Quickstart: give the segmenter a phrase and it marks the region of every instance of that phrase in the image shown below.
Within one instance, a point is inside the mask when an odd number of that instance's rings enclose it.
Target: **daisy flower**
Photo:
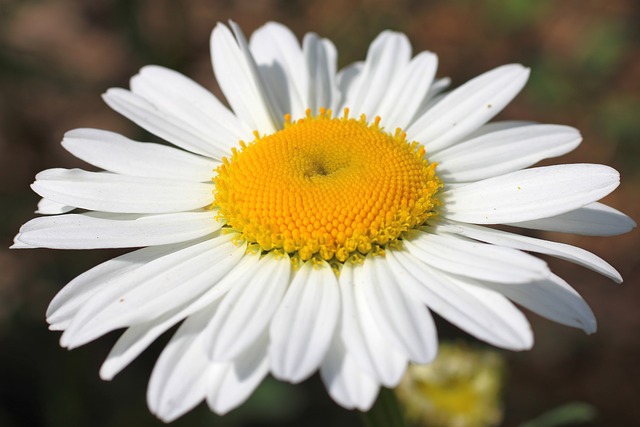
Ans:
[[[635,224],[627,216],[597,201],[618,187],[620,175],[610,167],[586,163],[530,168],[540,160],[573,151],[582,139],[573,127],[522,122],[488,122],[523,88],[530,70],[518,64],[495,68],[444,94],[449,79],[435,79],[438,58],[430,51],[413,55],[406,35],[385,30],[372,43],[364,60],[336,71],[336,49],[330,41],[309,32],[300,43],[288,28],[268,22],[247,40],[235,23],[215,27],[210,41],[215,75],[229,107],[186,76],[158,66],[145,67],[131,80],[130,89],[109,89],[103,99],[113,109],[171,145],[135,141],[105,130],[77,129],[65,134],[62,144],[70,153],[103,171],[52,169],[40,172],[31,188],[42,197],[37,213],[44,214],[24,224],[15,239],[14,249],[41,247],[63,249],[140,248],[99,265],[74,279],[52,300],[46,316],[52,330],[62,331],[61,346],[79,347],[111,331],[126,328],[99,371],[102,378],[109,381],[166,330],[182,322],[160,356],[151,375],[147,397],[150,410],[164,421],[174,420],[204,400],[219,415],[243,403],[266,375],[297,384],[318,370],[330,396],[345,408],[369,410],[381,386],[396,387],[409,363],[425,364],[436,355],[437,337],[431,310],[480,340],[504,349],[523,350],[533,346],[530,324],[513,302],[549,319],[590,333],[596,330],[594,315],[578,294],[532,253],[541,253],[574,262],[620,282],[620,274],[600,257],[575,247],[487,227],[492,224],[591,235],[614,235],[629,231]]]

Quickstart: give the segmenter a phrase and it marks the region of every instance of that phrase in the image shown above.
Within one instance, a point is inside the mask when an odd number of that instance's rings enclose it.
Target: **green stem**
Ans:
[[[367,412],[361,413],[362,424],[366,427],[407,427],[397,398],[393,390],[385,388],[382,388],[378,397],[372,408]]]

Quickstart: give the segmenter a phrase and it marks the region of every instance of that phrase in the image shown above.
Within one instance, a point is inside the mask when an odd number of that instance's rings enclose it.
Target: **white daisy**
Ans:
[[[243,403],[267,374],[297,384],[319,370],[330,396],[343,407],[368,411],[381,386],[396,387],[408,363],[429,363],[434,357],[438,343],[430,309],[474,336],[503,349],[524,350],[534,343],[528,321],[512,301],[556,322],[594,332],[597,324],[588,306],[566,282],[551,273],[546,263],[528,252],[541,253],[575,262],[620,282],[622,277],[604,260],[579,248],[486,227],[487,223],[591,235],[613,235],[629,231],[636,224],[624,214],[597,202],[619,185],[619,174],[607,165],[577,164],[529,168],[538,161],[567,153],[580,143],[580,134],[573,127],[515,122],[486,123],[522,89],[530,71],[520,65],[506,65],[490,71],[443,95],[448,79],[434,80],[438,58],[428,51],[413,56],[405,35],[386,30],[371,43],[366,59],[336,72],[336,49],[330,41],[308,33],[301,44],[286,27],[270,22],[255,32],[248,43],[235,24],[216,26],[211,39],[214,72],[230,108],[202,87],[177,72],[154,66],[144,68],[131,81],[131,89],[110,89],[103,97],[110,107],[176,147],[133,141],[109,131],[82,128],[67,132],[62,143],[73,155],[105,171],[50,169],[38,174],[32,188],[43,198],[37,212],[45,215],[23,225],[13,247],[75,249],[143,247],[90,269],[69,283],[52,301],[47,314],[52,330],[63,330],[61,345],[75,348],[118,328],[126,328],[100,370],[101,378],[111,379],[162,333],[184,320],[155,365],[148,389],[148,405],[164,421],[174,420],[204,400],[220,415]]]

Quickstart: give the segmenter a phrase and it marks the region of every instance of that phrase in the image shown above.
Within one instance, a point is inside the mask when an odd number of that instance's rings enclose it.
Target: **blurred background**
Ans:
[[[108,108],[99,97],[108,87],[124,87],[142,65],[158,64],[177,69],[219,94],[211,71],[208,47],[210,31],[218,21],[236,20],[248,35],[269,19],[287,24],[299,37],[310,30],[333,40],[339,50],[339,67],[363,58],[372,39],[385,28],[407,33],[415,51],[431,50],[440,56],[439,77],[450,76],[454,86],[503,63],[518,62],[533,68],[528,86],[498,117],[570,125],[582,130],[584,144],[559,161],[603,163],[620,170],[623,184],[605,202],[640,220],[640,42],[640,2],[633,0],[513,0],[509,1],[327,0],[192,0],[186,3],[175,0],[0,0],[0,381],[0,426],[158,426],[163,424],[148,412],[145,401],[146,384],[153,365],[169,334],[157,342],[112,382],[101,382],[97,372],[118,332],[70,352],[58,346],[59,333],[49,332],[43,315],[53,295],[74,276],[118,253],[114,251],[7,250],[21,224],[32,218],[38,198],[28,187],[37,171],[53,167],[86,167],[59,146],[65,131],[82,126],[116,130],[134,139],[156,140]],[[522,353],[499,352],[507,364],[503,398],[504,426],[515,426],[561,404],[577,400],[592,405],[598,414],[587,426],[640,426],[640,234],[637,230],[614,238],[583,237],[548,233],[539,236],[580,246],[605,258],[619,270],[626,281],[619,286],[594,273],[565,262],[548,259],[555,272],[575,286],[594,310],[600,327],[593,337],[528,314],[537,337],[534,350]],[[316,376],[297,387],[268,380],[244,406],[220,419],[203,405],[175,422],[174,426],[345,426],[358,425],[358,415],[333,404]],[[441,339],[461,339],[479,349],[484,346],[437,318]]]

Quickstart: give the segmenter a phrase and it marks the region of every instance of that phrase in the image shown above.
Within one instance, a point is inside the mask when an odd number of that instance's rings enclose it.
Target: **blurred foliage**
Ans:
[[[180,70],[220,95],[210,69],[208,53],[209,34],[216,22],[234,19],[248,34],[268,20],[281,21],[300,36],[311,30],[336,42],[340,67],[363,58],[372,39],[383,29],[402,31],[410,37],[415,51],[432,50],[440,56],[439,76],[452,76],[453,87],[478,74],[506,62],[520,62],[533,69],[527,88],[498,118],[566,124],[580,128],[585,143],[563,161],[609,163],[623,172],[623,184],[609,201],[638,220],[640,212],[637,196],[640,180],[640,26],[640,2],[633,0],[485,0],[192,0],[186,3],[175,0],[0,0],[0,237],[6,249],[20,225],[32,217],[38,197],[28,190],[35,173],[48,167],[86,167],[59,147],[64,131],[79,127],[106,128],[143,140],[158,140],[105,108],[98,95],[113,86],[126,86],[130,77],[144,64],[155,63]],[[70,352],[58,347],[58,334],[47,331],[44,315],[49,299],[70,279],[119,251],[0,251],[0,425],[10,427],[109,426],[164,426],[146,409],[145,388],[153,365],[169,335],[163,336],[111,383],[99,380],[98,368],[117,337],[113,334]],[[611,241],[576,238],[572,242],[600,254],[621,270],[627,281],[623,288],[604,288],[604,280],[568,264],[553,263],[554,271],[579,287],[600,319],[602,333],[588,338],[531,316],[538,343],[531,353],[504,353],[510,368],[506,393],[505,427],[516,426],[561,402],[579,399],[592,402],[600,415],[586,425],[612,427],[634,425],[640,417],[638,398],[640,344],[636,336],[640,326],[640,271],[637,252],[640,243],[637,232]],[[353,426],[359,424],[359,414],[342,409],[330,400],[317,376],[299,385],[283,384],[269,378],[241,409],[219,418],[202,405],[171,425],[175,426]],[[471,338],[437,318],[440,338]]]

